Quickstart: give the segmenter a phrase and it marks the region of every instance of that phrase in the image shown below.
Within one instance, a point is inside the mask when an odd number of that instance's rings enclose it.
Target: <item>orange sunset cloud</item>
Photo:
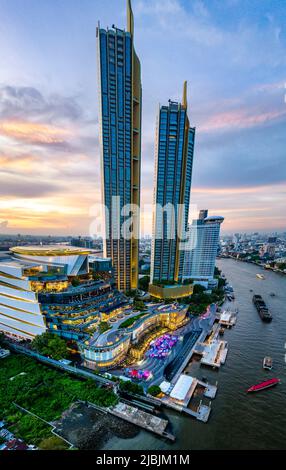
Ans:
[[[71,134],[69,131],[65,129],[45,124],[35,123],[24,121],[17,121],[19,120],[12,121],[11,120],[0,123],[0,134],[7,137],[32,143],[49,144],[62,143],[66,140],[64,138]]]
[[[220,113],[215,115],[206,120],[199,128],[200,132],[209,132],[222,129],[233,128],[247,128],[261,124],[281,117],[286,116],[286,111],[274,111],[257,114],[249,114],[249,110],[236,110]]]

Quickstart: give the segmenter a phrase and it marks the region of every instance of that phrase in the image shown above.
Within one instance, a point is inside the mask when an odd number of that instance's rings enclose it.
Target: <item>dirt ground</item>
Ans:
[[[76,403],[63,413],[61,419],[54,423],[56,427],[56,432],[61,436],[65,438],[77,448],[81,450],[99,450],[107,443],[109,439],[115,436],[124,439],[135,437],[140,431],[137,427],[118,418],[109,414],[106,414],[87,405]]]

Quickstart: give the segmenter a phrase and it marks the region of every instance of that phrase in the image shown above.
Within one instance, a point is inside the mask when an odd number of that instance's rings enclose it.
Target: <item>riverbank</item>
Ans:
[[[249,264],[252,264],[261,268],[265,270],[274,272],[286,276],[286,271],[284,270],[279,269],[275,267],[270,266],[268,263],[261,263],[257,261],[244,259],[242,258],[229,255],[227,256],[223,256],[218,259],[222,259],[221,260],[227,259],[231,259],[235,261],[238,261]]]
[[[286,449],[285,434],[286,413],[285,404],[286,382],[286,370],[284,361],[286,334],[286,285],[285,278],[272,272],[265,271],[265,281],[256,279],[257,267],[247,263],[238,263],[232,259],[218,260],[218,265],[234,289],[236,301],[228,304],[223,307],[239,308],[239,320],[234,328],[225,331],[224,338],[230,345],[226,363],[219,371],[203,368],[196,361],[192,365],[192,374],[200,378],[204,377],[211,383],[219,382],[218,393],[213,405],[211,419],[207,425],[170,410],[166,412],[177,439],[172,445],[144,432],[130,440],[110,439],[104,449],[166,450],[171,449],[190,450],[227,449]],[[264,297],[274,316],[273,322],[269,325],[262,322],[253,304],[250,289]],[[279,377],[283,382],[278,387],[250,396],[245,391],[252,385],[261,381],[271,375]],[[274,367],[272,372],[263,371],[262,360],[267,354],[274,358]],[[276,292],[275,298],[270,296],[270,292]]]

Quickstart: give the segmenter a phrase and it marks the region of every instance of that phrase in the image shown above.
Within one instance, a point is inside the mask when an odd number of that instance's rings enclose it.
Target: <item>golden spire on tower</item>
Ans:
[[[187,81],[184,82],[183,91],[183,98],[182,103],[183,107],[187,108]]]
[[[134,33],[134,17],[131,4],[131,0],[127,0],[127,30],[133,37]]]

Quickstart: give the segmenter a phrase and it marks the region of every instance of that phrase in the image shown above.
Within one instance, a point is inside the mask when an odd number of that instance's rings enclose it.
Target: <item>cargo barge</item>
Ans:
[[[260,295],[254,295],[253,298],[253,302],[262,320],[266,322],[271,322],[272,320],[272,315],[269,310],[264,301]]]

